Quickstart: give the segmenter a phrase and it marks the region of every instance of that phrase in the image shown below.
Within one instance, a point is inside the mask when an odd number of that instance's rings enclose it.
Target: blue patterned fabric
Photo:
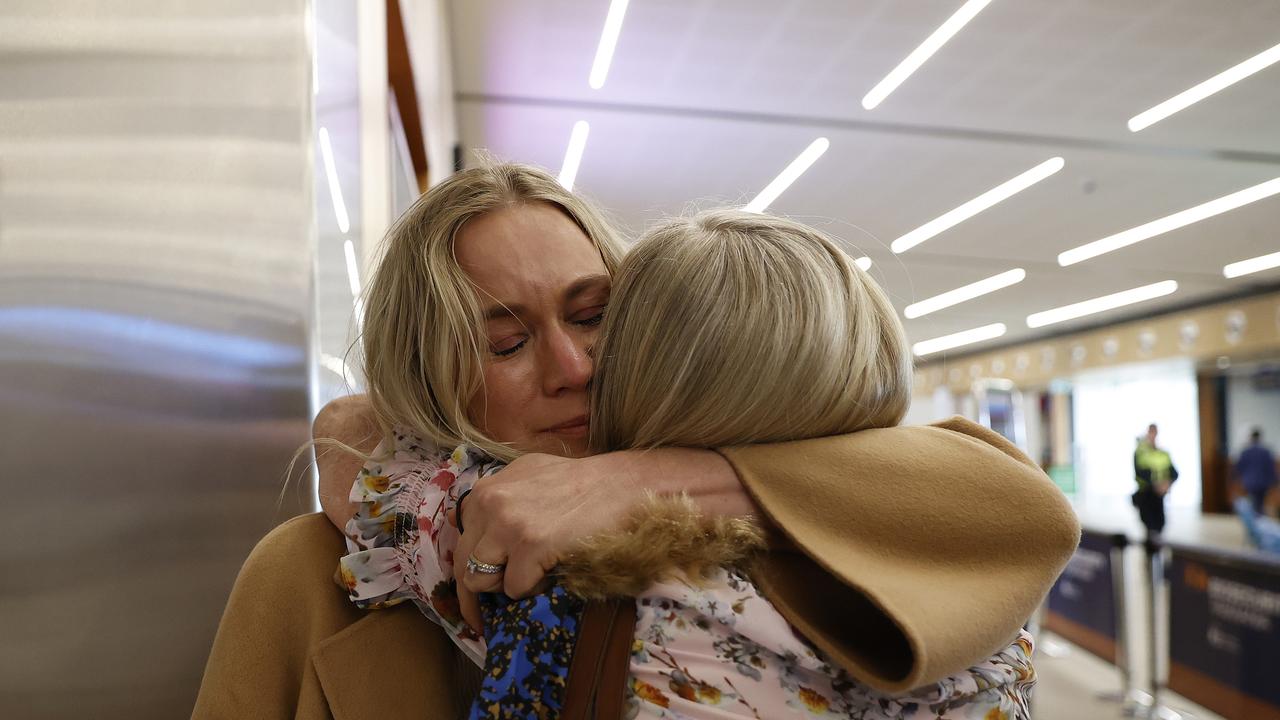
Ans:
[[[584,601],[570,595],[558,584],[546,592],[516,601],[502,594],[486,593],[480,595],[487,652],[481,688],[468,716],[472,720],[495,718],[514,718],[534,720],[558,716],[564,704],[566,681],[576,642]]]

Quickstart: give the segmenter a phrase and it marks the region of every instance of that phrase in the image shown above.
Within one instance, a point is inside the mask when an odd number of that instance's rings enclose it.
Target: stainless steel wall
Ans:
[[[0,5],[0,502],[4,507],[0,559],[0,718],[175,718],[188,716],[214,631],[235,573],[254,542],[283,517],[311,509],[312,488],[291,486],[277,509],[284,465],[307,435],[314,256],[310,59],[305,0],[7,0]]]

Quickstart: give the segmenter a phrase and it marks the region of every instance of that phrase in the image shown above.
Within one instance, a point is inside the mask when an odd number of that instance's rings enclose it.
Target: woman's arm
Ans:
[[[688,491],[705,510],[730,514],[757,512],[786,539],[759,561],[752,575],[764,594],[794,626],[857,678],[881,690],[901,692],[959,673],[1007,646],[1040,603],[1078,543],[1079,526],[1070,504],[1044,473],[1002,436],[966,420],[956,418],[933,425],[872,430],[840,436],[721,450],[737,473],[727,479],[715,463],[696,451],[672,449],[607,455],[581,460],[528,456],[479,486],[462,507],[466,529],[457,549],[488,563],[508,562],[505,576],[457,575],[472,590],[502,589],[514,596],[526,594],[584,537],[618,527],[650,492],[668,496]],[[523,460],[523,473],[502,477]],[[683,471],[698,468],[686,481]]]
[[[769,520],[794,543],[797,553],[771,552],[761,560],[752,576],[763,593],[793,625],[853,675],[881,690],[899,693],[961,671],[1008,645],[1042,600],[1078,543],[1080,529],[1072,508],[1054,484],[1004,437],[966,420],[956,418],[931,425],[869,430],[842,436],[722,450]]]
[[[313,420],[313,440],[336,440],[367,454],[373,453],[380,439],[371,406],[364,394],[336,398],[325,405]],[[338,529],[343,530],[358,508],[349,498],[353,484],[363,464],[362,459],[336,447],[318,444],[315,449],[319,480],[318,494],[324,512]]]
[[[665,448],[653,451],[612,453],[578,462],[566,461],[565,465],[575,468],[572,474],[594,478],[623,478],[629,480],[628,489],[636,491],[630,502],[621,503],[617,513],[619,518],[642,498],[645,486],[660,495],[688,494],[705,512],[737,516],[755,514],[755,506],[728,461],[713,451],[678,448]],[[364,394],[337,398],[325,405],[312,423],[315,440],[334,439],[370,454],[380,440],[371,406]],[[339,449],[320,446],[317,450],[320,501],[324,511],[336,527],[343,529],[358,507],[349,500],[352,485],[362,465],[361,459]],[[539,461],[519,460],[502,472],[509,481],[528,480],[535,485],[566,480],[559,474],[564,468],[552,461],[560,459],[552,456],[530,456],[544,459]],[[571,540],[581,539],[585,534],[569,532]],[[621,501],[622,496],[614,494],[609,499]],[[468,507],[473,507],[473,497],[468,497]]]
[[[465,500],[458,557],[507,564],[506,573],[495,576],[460,574],[461,585],[477,591],[504,589],[513,596],[529,593],[555,563],[584,538],[619,526],[648,495],[688,494],[705,512],[759,516],[793,543],[795,552],[770,552],[758,579],[786,617],[857,677],[881,689],[903,690],[956,673],[1007,645],[1044,596],[1078,541],[1079,526],[1066,499],[1041,471],[1003,437],[959,418],[929,426],[891,428],[802,441],[711,451],[672,448],[610,454],[577,460],[540,455],[525,456],[483,483]],[[354,474],[325,479],[321,487],[349,489]]]
[[[650,496],[687,496],[703,513],[741,517],[756,514],[758,510],[727,460],[715,451],[665,447],[647,451],[626,451],[579,459],[530,454],[516,459],[504,470],[478,484],[462,505],[464,530],[457,549],[458,556],[507,566],[501,575],[466,574],[463,562],[455,563],[458,581],[472,592],[502,591],[512,597],[523,597],[534,591],[552,568],[584,539],[621,527]]]

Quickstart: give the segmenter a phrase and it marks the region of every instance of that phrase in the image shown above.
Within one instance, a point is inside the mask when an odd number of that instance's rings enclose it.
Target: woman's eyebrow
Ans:
[[[565,303],[569,302],[590,291],[608,286],[612,279],[607,273],[580,277],[565,287],[561,294]],[[485,309],[483,316],[486,321],[512,317],[519,318],[527,311],[524,305],[514,303],[506,304],[495,300],[496,304]]]
[[[569,284],[564,291],[563,295],[566,302],[574,300],[579,296],[591,290],[597,289],[602,286],[606,287],[610,284],[611,280],[610,276],[605,274],[598,274],[580,278]]]
[[[484,317],[486,321],[498,319],[511,318],[518,318],[525,312],[525,308],[521,305],[517,304],[508,305],[500,303],[485,310]]]

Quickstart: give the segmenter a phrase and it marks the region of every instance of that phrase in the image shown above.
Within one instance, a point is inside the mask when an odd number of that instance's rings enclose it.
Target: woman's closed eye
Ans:
[[[607,307],[602,305],[586,309],[576,314],[570,321],[583,326],[597,326],[602,322],[606,308]]]
[[[527,336],[517,335],[502,339],[501,341],[491,343],[491,351],[493,355],[503,357],[512,355],[527,343]]]
[[[508,357],[513,355],[526,345],[528,341],[528,334],[515,334],[490,343],[490,350],[493,355],[499,357]],[[573,324],[589,328],[598,327],[603,320],[606,306],[602,305],[587,308],[571,316],[569,320]]]

